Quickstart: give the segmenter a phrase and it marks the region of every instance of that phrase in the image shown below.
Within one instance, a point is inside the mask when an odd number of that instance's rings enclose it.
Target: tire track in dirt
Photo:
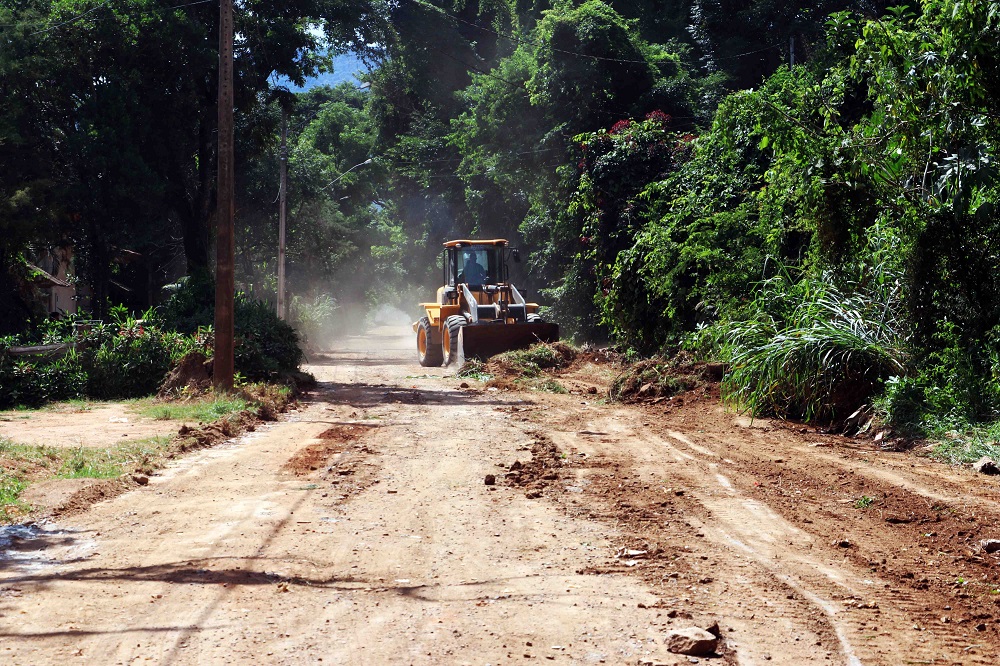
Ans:
[[[629,526],[635,539],[673,538],[678,544],[691,534],[643,521],[641,516],[679,484],[688,503],[670,500],[683,515],[689,529],[730,552],[732,562],[741,557],[753,560],[757,574],[773,582],[757,585],[760,590],[779,582],[821,613],[821,627],[811,624],[829,650],[831,635],[841,659],[848,663],[992,663],[991,646],[997,644],[992,624],[974,623],[994,616],[974,604],[948,598],[920,583],[921,575],[901,575],[882,559],[876,567],[866,543],[858,547],[855,529],[829,531],[839,512],[815,521],[822,502],[844,502],[838,497],[796,499],[794,485],[787,485],[789,466],[799,475],[813,472],[820,477],[847,470],[865,483],[871,480],[892,488],[888,494],[899,498],[894,510],[916,502],[924,505],[936,495],[949,499],[954,472],[943,468],[945,479],[940,486],[928,486],[924,469],[910,477],[897,461],[888,472],[830,448],[840,438],[796,436],[786,429],[735,428],[735,418],[711,402],[692,412],[676,411],[666,419],[642,408],[616,408],[601,419],[555,425],[573,427],[553,436],[571,459],[586,451],[580,478],[590,480],[588,492],[613,505],[604,517]],[[891,516],[888,524],[869,525],[868,539],[876,541],[888,529],[893,536],[882,547],[886,555],[899,540],[900,528],[917,534],[924,526]],[[640,479],[626,484],[601,481],[599,471],[610,467]],[[766,472],[783,474],[785,494],[778,498],[769,495]],[[981,491],[969,504],[982,511],[991,505]],[[704,608],[724,611],[733,604],[714,598]],[[935,616],[935,606],[963,618]],[[635,498],[623,507],[617,499],[624,496]],[[722,569],[726,577],[740,572]],[[649,578],[649,571],[634,569]]]

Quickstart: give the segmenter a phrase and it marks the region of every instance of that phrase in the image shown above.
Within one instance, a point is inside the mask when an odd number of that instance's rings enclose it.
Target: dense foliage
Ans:
[[[410,305],[433,290],[441,240],[468,235],[509,237],[531,257],[516,279],[574,338],[607,339],[641,356],[685,349],[728,362],[727,399],[759,413],[837,421],[864,402],[895,425],[932,433],[1000,417],[1000,306],[997,148],[1000,143],[1000,11],[995,3],[963,0],[882,1],[659,0],[508,2],[302,0],[240,7],[238,127],[240,284],[244,292],[267,300],[275,295],[278,129],[286,112],[289,131],[289,278],[298,326],[315,342],[333,325],[360,324],[351,303]],[[37,0],[0,4],[0,263],[0,315],[19,323],[36,316],[26,304],[32,251],[72,242],[98,314],[116,299],[136,308],[161,300],[159,286],[206,269],[213,191],[213,5],[176,8],[162,0]],[[278,89],[276,73],[298,83],[330,62],[328,48],[357,48],[370,67],[363,89],[349,84],[294,94]],[[288,330],[262,343],[266,308],[243,303],[246,348],[283,366],[297,361]],[[181,331],[209,322],[210,299],[192,292],[174,295],[168,319]]]

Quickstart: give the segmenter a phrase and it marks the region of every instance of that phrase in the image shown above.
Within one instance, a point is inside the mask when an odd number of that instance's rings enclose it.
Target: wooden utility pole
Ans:
[[[287,174],[287,111],[282,109],[281,142],[279,162],[280,168],[279,203],[279,237],[278,260],[277,314],[280,319],[284,319],[286,311],[285,300],[285,252],[286,218]]]
[[[235,246],[234,237],[234,139],[233,116],[234,103],[233,88],[233,0],[220,0],[218,123],[217,246],[215,320],[214,386],[217,390],[228,391],[233,388],[234,374],[234,296],[235,292],[234,263]]]

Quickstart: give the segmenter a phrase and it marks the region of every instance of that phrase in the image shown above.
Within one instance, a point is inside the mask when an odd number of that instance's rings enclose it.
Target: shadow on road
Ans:
[[[309,393],[307,400],[364,408],[369,408],[381,405],[404,404],[445,406],[484,405],[501,406],[526,405],[535,404],[530,400],[500,397],[500,392],[486,392],[475,390],[408,388],[379,384],[328,382],[318,382],[317,388]]]

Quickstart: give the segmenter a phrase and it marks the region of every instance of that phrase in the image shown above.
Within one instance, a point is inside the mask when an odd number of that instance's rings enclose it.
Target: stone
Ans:
[[[721,638],[721,630],[719,626],[717,619],[703,629],[717,638]]]
[[[671,630],[668,634],[666,640],[667,649],[671,652],[690,656],[708,656],[714,654],[720,639],[702,628],[694,627],[688,628]]]
[[[485,485],[489,486],[493,486],[496,482],[496,477],[492,474],[486,474],[484,481]]]
[[[1000,539],[986,539],[979,542],[984,552],[989,553],[993,553],[1000,552]]]
[[[982,474],[991,475],[995,475],[1000,474],[1000,467],[997,466],[996,462],[987,456],[984,456],[972,465],[974,471]]]
[[[135,482],[140,485],[144,486],[149,483],[149,479],[146,475],[137,474],[132,477]]]

